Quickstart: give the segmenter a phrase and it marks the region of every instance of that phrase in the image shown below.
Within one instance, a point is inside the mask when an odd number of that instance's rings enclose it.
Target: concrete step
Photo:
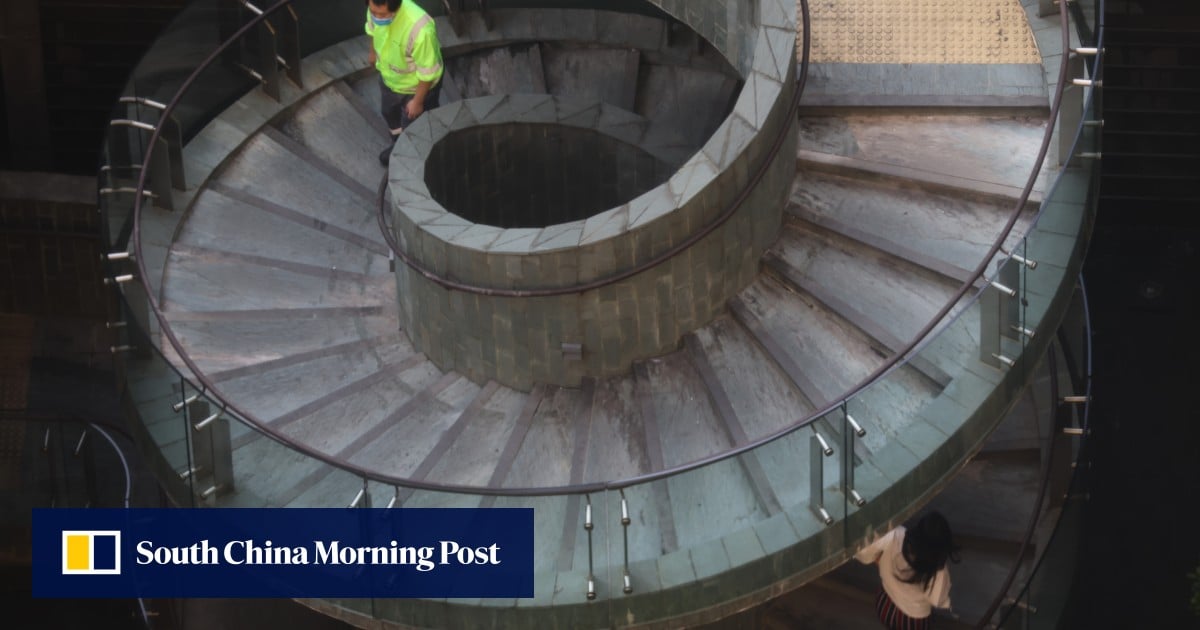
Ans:
[[[957,194],[931,192],[909,185],[897,185],[822,172],[801,171],[787,211],[791,215],[871,246],[960,282],[974,270],[1008,219],[1012,206],[991,201],[965,199]],[[1025,211],[1005,244],[1010,248],[1026,230],[1032,214]]]
[[[456,56],[446,60],[447,71],[455,85],[455,91],[464,99],[501,94],[547,94],[547,79],[543,64],[541,45],[537,43],[521,43],[479,50]]]
[[[946,178],[955,186],[964,181],[982,187],[997,187],[1001,190],[1018,191],[1024,186],[1040,145],[1046,122],[1043,115],[1003,116],[950,113],[871,113],[846,110],[835,115],[802,117],[800,128],[800,151],[849,158],[883,169],[890,167],[904,169],[909,179]]]
[[[421,355],[413,354],[410,344],[397,342],[377,347],[370,347],[340,354],[319,357],[299,364],[285,365],[255,373],[246,374],[224,381],[221,385],[221,390],[239,403],[239,407],[266,423],[281,428],[306,416],[324,406],[330,405],[360,389],[369,387],[373,382],[392,379],[391,371],[414,367],[411,363],[425,360]]]
[[[379,232],[376,208],[376,186],[365,187],[324,161],[307,160],[293,152],[301,147],[281,133],[269,131],[253,136],[209,188],[255,208],[287,219],[307,228],[327,232],[336,237],[361,243],[364,248],[386,255],[387,249]]]
[[[379,152],[389,146],[390,135],[381,134],[360,109],[338,89],[327,89],[316,92],[276,126],[285,135],[307,149],[314,157],[334,166],[367,188],[374,191],[387,171],[378,161]]]
[[[373,277],[350,271],[334,271],[327,268],[288,262],[270,258],[178,245],[171,252],[164,281],[164,306],[166,310],[200,312],[321,307],[345,307],[384,306],[384,302],[375,296],[387,294],[385,288],[394,283],[387,274],[378,274]],[[270,286],[272,291],[262,291],[263,286]]]
[[[206,190],[200,194],[176,240],[175,248],[182,245],[198,249],[240,255],[242,260],[250,264],[281,266],[285,263],[322,269],[331,278],[339,272],[372,276],[387,274],[387,256],[363,248],[361,243],[339,238],[336,234],[312,228],[292,218],[265,211],[260,207],[222,194],[214,190]]]
[[[780,236],[765,262],[768,268],[786,281],[822,301],[827,307],[848,317],[875,341],[883,351],[895,350],[911,341],[932,316],[951,298],[958,286],[945,276],[827,229],[789,217],[785,222]]]

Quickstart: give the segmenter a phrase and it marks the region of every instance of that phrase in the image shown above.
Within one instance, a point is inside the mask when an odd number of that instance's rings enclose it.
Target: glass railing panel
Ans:
[[[188,384],[158,350],[156,343],[137,324],[128,305],[122,303],[123,321],[128,323],[120,328],[114,352],[119,369],[119,395],[127,417],[134,419],[131,428],[144,458],[151,466],[173,500],[184,506],[192,504],[191,453],[186,417],[188,398],[196,395],[196,390]]]
[[[945,401],[938,400],[957,384],[965,394],[968,379],[963,368],[953,371],[936,366],[925,358],[935,353],[930,349],[926,355],[898,366],[847,401],[842,433],[843,453],[853,446],[853,475],[847,475],[847,506],[851,533],[861,536],[871,527],[878,526],[909,510],[914,501],[954,467],[965,454],[963,442],[951,441],[953,420],[960,421],[966,414],[948,415]],[[968,318],[959,318],[938,336],[948,339],[962,333]],[[956,379],[944,388],[942,384],[951,374]],[[978,387],[987,387],[992,381],[979,379]]]
[[[189,76],[207,60],[225,40],[234,35],[238,27],[248,22],[252,14],[237,3],[218,0],[199,0],[188,4],[162,32],[148,50],[131,77],[131,88],[135,96],[166,104],[182,89]],[[219,108],[212,108],[213,101],[205,101],[211,106],[202,106],[193,94],[187,97],[193,102],[177,110],[175,116],[183,128],[185,137],[190,137],[197,124],[201,124]],[[228,93],[243,92],[254,84],[253,78],[233,65],[233,57],[222,56],[222,60],[214,65],[223,67]]]
[[[214,449],[212,474],[197,483],[197,489],[208,505],[219,507],[290,507],[335,508],[350,507],[353,502],[365,500],[358,494],[364,489],[361,478],[275,440],[255,430],[252,424],[226,411],[218,423],[208,429],[214,432],[213,443],[227,446]]]
[[[799,539],[841,531],[834,525],[844,520],[845,504],[840,488],[842,454],[840,433],[842,420],[840,408],[796,431],[747,453],[747,461],[756,461],[765,478],[764,487],[772,493],[766,497],[769,509],[762,519],[750,525],[762,545],[764,553],[774,553],[781,540],[778,533],[794,530]],[[777,512],[771,502],[780,506]],[[798,417],[804,412],[797,410]]]
[[[980,407],[986,403],[997,408],[985,410],[982,417],[999,418],[1004,400],[994,399],[992,395],[999,382],[1020,352],[1020,346],[1002,334],[1002,310],[1014,300],[991,283],[998,276],[991,274],[979,283],[984,288],[970,292],[956,308],[952,317],[906,361],[911,369],[928,374],[936,385],[933,394],[919,412],[922,419],[949,437],[955,435]],[[962,436],[966,440],[959,447],[966,447],[981,438],[978,426]]]
[[[1076,496],[1068,500],[1062,509],[1055,533],[1045,550],[1018,601],[1024,602],[1024,607],[1013,607],[1005,613],[1010,618],[1024,618],[1025,627],[1035,630],[1057,628],[1067,604],[1073,580],[1066,576],[1073,576],[1077,565],[1079,549],[1079,539],[1077,535],[1082,524],[1082,513],[1084,502],[1081,497]]]

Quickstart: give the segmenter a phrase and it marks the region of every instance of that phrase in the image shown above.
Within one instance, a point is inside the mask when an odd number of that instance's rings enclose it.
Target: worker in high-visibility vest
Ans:
[[[373,42],[368,61],[379,71],[381,84],[381,111],[391,131],[393,141],[408,125],[425,111],[437,107],[443,68],[443,59],[433,20],[414,0],[369,0],[365,31]],[[391,146],[378,156],[381,163],[387,166],[391,151]]]

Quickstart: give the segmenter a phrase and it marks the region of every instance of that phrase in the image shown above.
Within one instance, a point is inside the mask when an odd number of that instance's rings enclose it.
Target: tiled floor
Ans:
[[[812,63],[841,63],[902,64],[913,63],[994,64],[1039,63],[1041,59],[1023,7],[1018,0],[1000,0],[996,2],[944,0],[814,0],[809,3],[813,35],[811,58]]]

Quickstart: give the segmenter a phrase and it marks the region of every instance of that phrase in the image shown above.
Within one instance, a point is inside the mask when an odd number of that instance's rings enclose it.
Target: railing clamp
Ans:
[[[833,455],[834,451],[820,433],[814,430],[814,434],[820,445],[821,451],[824,456],[828,457]]]
[[[989,284],[994,288],[1010,297],[1017,297],[1017,291],[997,281],[993,281]]]
[[[203,420],[194,425],[194,430],[198,432],[207,428],[214,422],[221,417],[223,411],[217,411]]]
[[[862,437],[866,435],[866,431],[853,417],[846,413],[845,417],[847,421],[858,437]]]
[[[104,278],[103,283],[108,286],[116,284],[121,284],[134,280],[134,274],[124,274],[110,278]]]
[[[183,410],[183,408],[190,404],[200,399],[200,395],[197,393],[183,399],[181,402],[175,403],[172,406],[173,411],[177,413]]]
[[[1009,326],[1012,330],[1030,339],[1034,338],[1036,333],[1030,329],[1018,326]]]

